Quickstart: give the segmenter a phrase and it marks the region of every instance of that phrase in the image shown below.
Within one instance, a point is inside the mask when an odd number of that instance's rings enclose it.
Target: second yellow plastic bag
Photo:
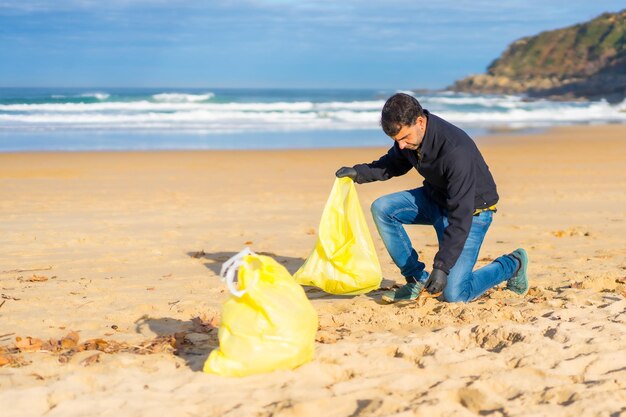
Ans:
[[[246,249],[225,263],[221,273],[226,279],[231,296],[223,305],[220,328],[218,332],[219,348],[211,352],[204,365],[205,372],[228,376],[242,376],[278,370],[292,369],[313,359],[315,338],[318,325],[317,314],[300,285],[296,282],[285,268],[270,257],[255,254]],[[237,273],[239,283],[235,284],[235,272]]]
[[[349,295],[362,294],[379,288],[382,278],[382,274],[378,258],[359,201],[353,181],[349,178],[337,178],[331,192],[323,212],[319,227],[318,240],[313,251],[303,265],[296,273],[294,277],[300,284],[316,286],[329,293]]]

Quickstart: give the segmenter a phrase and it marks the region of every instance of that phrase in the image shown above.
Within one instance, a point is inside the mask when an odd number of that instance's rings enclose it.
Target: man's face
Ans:
[[[400,130],[392,139],[397,142],[401,150],[402,149],[417,150],[423,139],[426,127],[426,120],[425,116],[416,117],[416,122],[410,126],[402,125]]]

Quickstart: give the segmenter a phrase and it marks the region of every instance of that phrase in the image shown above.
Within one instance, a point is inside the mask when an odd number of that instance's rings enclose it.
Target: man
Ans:
[[[472,139],[461,129],[422,108],[418,100],[409,95],[400,93],[389,98],[382,109],[381,124],[384,132],[396,142],[383,157],[371,163],[339,168],[336,177],[350,177],[357,183],[387,180],[407,173],[413,167],[424,177],[423,187],[382,196],[371,205],[372,214],[379,233],[392,259],[399,268],[407,283],[396,291],[385,292],[382,299],[389,303],[416,299],[423,289],[435,294],[443,291],[444,300],[452,302],[468,302],[477,298],[490,288],[505,281],[509,290],[522,295],[527,293],[529,288],[527,273],[528,258],[524,248],[500,257],[485,267],[472,271],[485,235],[492,221],[498,199],[495,182],[481,154]],[[432,271],[428,274],[404,229],[404,224],[434,225],[439,243],[439,250],[435,256]]]

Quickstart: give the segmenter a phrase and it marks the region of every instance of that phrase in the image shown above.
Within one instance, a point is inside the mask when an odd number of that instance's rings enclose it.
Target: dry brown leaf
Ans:
[[[124,351],[127,351],[138,354],[146,354],[166,352],[166,353],[173,352],[176,347],[176,339],[172,334],[167,336],[160,336],[155,339],[146,341],[137,346],[124,346]]]
[[[110,342],[100,338],[90,339],[80,345],[78,349],[81,351],[84,350],[94,350],[105,351],[113,345]]]
[[[43,282],[48,280],[49,278],[45,276],[41,275],[32,275],[32,277],[26,280],[29,282]]]
[[[174,335],[160,336],[154,339],[146,340],[138,345],[133,345],[123,342],[101,339],[90,339],[78,345],[79,336],[78,332],[72,331],[60,340],[52,339],[45,341],[31,337],[16,337],[15,347],[8,348],[0,345],[0,366],[8,366],[17,367],[27,365],[29,362],[13,354],[19,352],[30,352],[40,350],[45,350],[57,355],[59,363],[67,363],[76,353],[84,351],[95,350],[99,352],[84,359],[80,364],[87,366],[99,361],[100,352],[107,353],[114,353],[123,352],[143,355],[159,353],[174,353],[184,341],[187,332]],[[201,327],[204,333],[209,333],[216,328],[218,317],[214,316],[210,318],[205,317],[197,319],[194,327]]]
[[[0,354],[0,367],[1,367],[10,363],[11,363],[11,360],[9,356],[4,354]]]
[[[205,256],[207,254],[202,250],[198,252],[197,252],[192,255],[193,258],[200,258]]]
[[[22,352],[30,352],[40,350],[44,342],[40,339],[30,337],[22,338],[18,336],[16,339],[15,346]]]
[[[150,291],[154,291],[155,289],[155,287],[147,287],[146,290]]]
[[[63,349],[69,349],[74,348],[77,346],[79,338],[79,334],[74,331],[70,331],[65,337],[61,339],[60,344]]]
[[[81,365],[86,367],[98,362],[99,362],[99,358],[101,354],[102,353],[96,353],[86,358],[80,362]]]
[[[219,327],[220,325],[220,319],[219,315],[214,315],[209,317],[208,315],[204,314],[200,316],[192,318],[193,330],[196,332],[208,332]]]
[[[253,241],[248,241],[244,242],[244,245],[252,245],[253,243]]]
[[[427,300],[433,298],[433,299],[437,299],[437,297],[441,296],[442,292],[437,293],[433,294],[430,293],[424,289],[422,289],[420,293],[416,299],[415,298],[415,303],[421,307],[423,307],[427,302]]]
[[[583,282],[575,282],[571,284],[571,288],[578,289],[582,289],[583,287]]]
[[[0,367],[6,366],[9,367],[22,367],[27,365],[31,362],[25,360],[18,355],[13,355],[6,353],[0,353]]]
[[[105,353],[115,353],[120,351],[124,348],[128,346],[125,344],[113,341],[108,341],[106,346],[101,346],[102,351]],[[129,350],[124,350],[127,351]]]
[[[59,345],[59,341],[55,339],[49,339],[42,344],[41,350],[45,351],[54,352],[58,349]]]
[[[112,349],[115,344],[115,343],[110,342],[103,339],[95,339],[96,349],[102,351],[106,352],[107,350],[111,348]]]

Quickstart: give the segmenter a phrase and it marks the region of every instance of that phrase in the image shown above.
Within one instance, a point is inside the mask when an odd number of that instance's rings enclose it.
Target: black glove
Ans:
[[[338,170],[337,170],[335,174],[337,178],[347,177],[351,178],[354,181],[356,181],[357,175],[357,171],[352,167],[343,167]]]
[[[429,293],[434,294],[441,293],[445,289],[447,282],[447,275],[444,271],[437,269],[433,269],[433,270],[428,279],[425,285],[425,288]]]

